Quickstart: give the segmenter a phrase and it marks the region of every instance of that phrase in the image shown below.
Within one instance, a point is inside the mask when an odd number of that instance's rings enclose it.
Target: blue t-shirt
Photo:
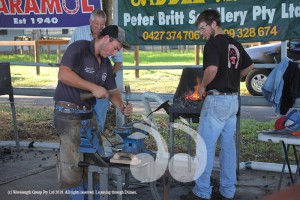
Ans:
[[[66,50],[61,60],[60,64],[71,68],[78,75],[85,80],[89,81],[103,87],[107,90],[112,90],[117,88],[113,73],[112,66],[109,59],[101,57],[101,64],[99,65],[98,61],[95,55],[94,48],[94,41],[79,40],[71,44]],[[54,101],[65,101],[73,103],[77,105],[93,106],[95,103],[95,98],[89,102],[83,102],[80,98],[80,93],[84,93],[89,92],[80,89],[69,86],[65,84],[58,80],[58,84],[54,96]]]

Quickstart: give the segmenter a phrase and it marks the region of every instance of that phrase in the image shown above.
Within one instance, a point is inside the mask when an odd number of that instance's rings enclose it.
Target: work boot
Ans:
[[[233,198],[229,198],[222,196],[222,199],[220,200],[233,200]]]
[[[206,199],[196,196],[191,190],[189,193],[185,195],[181,195],[180,198],[182,200],[209,200],[211,199]]]

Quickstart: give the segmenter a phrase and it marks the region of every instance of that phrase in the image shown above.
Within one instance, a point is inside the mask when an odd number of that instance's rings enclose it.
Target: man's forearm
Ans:
[[[240,78],[242,78],[247,75],[250,71],[254,69],[254,64],[251,64],[250,66],[242,70],[241,70],[240,74]]]
[[[73,87],[89,91],[93,92],[92,91],[98,86],[93,83],[85,80],[83,79],[68,67],[66,66],[60,66],[59,69],[58,75],[58,79],[65,84],[70,86]]]
[[[121,94],[118,89],[113,89],[115,90],[110,90],[108,91],[110,100],[114,106],[116,106],[122,113],[124,109],[124,105]]]
[[[122,62],[115,62],[113,68],[114,73],[116,74],[118,72],[122,65]]]

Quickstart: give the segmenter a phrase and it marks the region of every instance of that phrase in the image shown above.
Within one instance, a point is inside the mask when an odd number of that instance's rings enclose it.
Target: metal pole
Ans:
[[[190,157],[188,159],[188,172],[191,172],[191,162],[192,150],[192,146],[190,133],[191,131],[190,132],[191,127],[190,129],[191,123],[190,118],[187,118],[188,123],[188,127],[187,134],[188,132],[187,137],[187,148],[188,154]]]
[[[287,41],[281,41],[281,60],[285,57],[287,57]]]
[[[123,72],[123,62],[121,68],[117,73],[117,75],[115,79],[117,84],[118,89],[122,92],[124,91],[124,87]],[[118,25],[118,0],[114,0],[113,3],[113,23],[116,25]],[[117,109],[116,110],[116,126],[119,127],[123,125],[125,121],[124,122],[124,117],[122,113]]]
[[[240,162],[240,122],[241,106],[240,90],[239,88],[238,95],[238,112],[236,116],[237,117],[236,124],[236,139],[235,137],[236,145],[236,173],[238,177],[240,170],[239,164]]]
[[[15,109],[14,100],[13,94],[9,94],[9,98],[11,106],[12,116],[13,122],[14,132],[16,144],[17,153],[18,151],[19,153],[20,149],[19,139],[17,127],[17,122]]]
[[[113,3],[113,21],[115,25],[118,25],[118,0],[114,0]]]

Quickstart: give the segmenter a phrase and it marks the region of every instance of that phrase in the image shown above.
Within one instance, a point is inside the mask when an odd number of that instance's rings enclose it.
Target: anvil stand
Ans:
[[[93,177],[95,173],[99,173],[102,178],[99,179],[100,191],[108,191],[108,180],[109,174],[113,174],[117,176],[117,191],[123,191],[122,183],[123,185],[122,177],[123,171],[125,174],[125,182],[124,189],[129,185],[129,178],[130,166],[122,164],[114,163],[110,163],[107,167],[103,167],[92,165],[88,165],[90,164],[84,162],[80,162],[79,165],[81,167],[88,167],[88,191],[93,191]],[[156,186],[156,181],[148,183],[150,184],[150,190],[152,195],[155,200],[159,200],[161,199]],[[90,141],[83,139],[83,141],[81,150],[85,151],[88,153],[95,153],[96,149],[90,148],[93,145],[86,143]],[[90,98],[93,98],[93,95],[90,93],[80,93],[80,98],[84,101]],[[127,92],[126,99],[126,103],[128,103],[130,91],[130,87],[128,86],[124,88]],[[102,194],[100,199],[108,200],[108,194]],[[143,147],[143,142],[144,141],[140,140],[136,143],[138,147]],[[124,137],[128,135],[129,127],[125,128],[125,133]],[[93,194],[88,194],[88,199],[91,200],[93,199]],[[122,199],[122,194],[118,194],[117,199],[120,200]],[[94,130],[89,130],[86,132],[90,133]],[[103,151],[98,148],[98,152]],[[128,148],[129,150],[131,146],[129,144]],[[151,165],[147,166],[151,169]],[[140,148],[132,148],[135,149],[142,149]],[[127,118],[125,121],[128,122]]]
[[[15,110],[14,99],[13,88],[11,83],[10,64],[11,63],[0,63],[0,95],[4,95],[8,94],[11,107],[12,117],[13,121],[14,133],[16,144],[16,149],[18,153],[20,149],[20,147],[18,134],[17,125],[16,114]]]

